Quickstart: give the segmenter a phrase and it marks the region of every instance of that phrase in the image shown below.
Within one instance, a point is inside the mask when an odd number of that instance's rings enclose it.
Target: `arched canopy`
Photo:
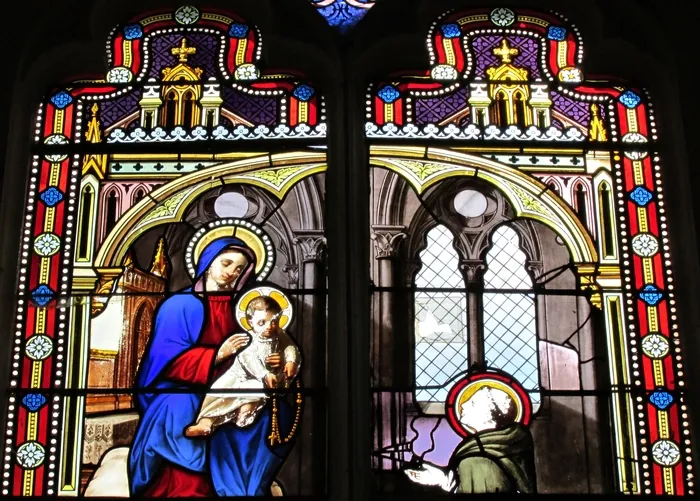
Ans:
[[[210,189],[225,184],[239,184],[243,183],[263,188],[281,200],[296,183],[307,177],[327,170],[325,153],[294,152],[281,154],[257,156],[243,160],[229,162],[184,176],[161,187],[136,204],[122,216],[115,227],[105,240],[98,252],[94,263],[97,268],[120,266],[123,259],[131,244],[145,231],[156,226],[180,221],[187,209],[198,196]]]
[[[526,173],[492,160],[483,157],[440,148],[375,146],[371,150],[370,164],[390,169],[403,176],[419,195],[434,184],[447,178],[459,176],[471,176],[488,182],[504,193],[514,207],[517,216],[537,220],[548,226],[560,236],[569,249],[573,262],[577,264],[590,264],[598,261],[598,254],[594,241],[571,208],[549,190],[546,185]]]

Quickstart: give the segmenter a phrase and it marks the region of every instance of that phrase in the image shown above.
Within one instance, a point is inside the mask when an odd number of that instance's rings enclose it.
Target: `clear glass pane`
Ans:
[[[529,390],[536,390],[539,386],[537,343],[536,310],[533,294],[502,293],[484,293],[483,300],[484,349],[486,362],[489,367],[500,369],[509,373]],[[526,270],[526,256],[519,246],[519,235],[511,228],[502,225],[494,234],[492,246],[487,255],[487,270],[484,276],[485,289],[532,289],[532,281]],[[537,408],[540,404],[539,393],[531,393],[533,403]]]
[[[447,395],[446,383],[457,374],[468,369],[468,355],[467,298],[465,293],[425,292],[417,291],[415,297],[415,337],[416,397],[419,402],[443,402]],[[464,287],[464,282],[459,269],[459,258],[453,246],[453,236],[445,226],[437,226],[427,234],[427,246],[420,256],[421,268],[416,278],[416,288],[451,288]]]

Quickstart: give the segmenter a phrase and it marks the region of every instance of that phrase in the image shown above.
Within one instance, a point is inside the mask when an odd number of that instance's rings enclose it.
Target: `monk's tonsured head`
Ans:
[[[487,386],[483,386],[470,397],[467,401],[462,404],[460,420],[463,426],[473,432],[478,432],[487,430],[504,428],[511,425],[516,421],[517,415],[517,404],[509,394],[500,389]]]

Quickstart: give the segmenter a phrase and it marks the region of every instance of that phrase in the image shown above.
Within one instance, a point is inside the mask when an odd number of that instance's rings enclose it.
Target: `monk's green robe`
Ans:
[[[451,460],[452,469],[457,473],[457,493],[485,493],[510,492],[535,493],[534,443],[530,431],[519,423],[503,429],[484,431],[468,439],[456,449]]]

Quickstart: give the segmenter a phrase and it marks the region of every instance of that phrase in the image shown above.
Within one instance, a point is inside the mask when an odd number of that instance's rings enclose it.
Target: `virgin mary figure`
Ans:
[[[255,252],[243,240],[233,237],[221,237],[210,242],[202,251],[198,262],[193,286],[173,295],[163,302],[156,313],[153,332],[139,369],[135,386],[140,419],[129,457],[129,475],[131,495],[150,497],[189,497],[269,495],[271,485],[291,446],[291,442],[271,447],[268,438],[271,427],[271,408],[266,408],[252,425],[241,428],[232,423],[223,426],[207,438],[187,438],[183,430],[196,419],[206,389],[211,382],[248,343],[248,338],[234,320],[234,306],[237,295],[255,275],[257,261]],[[290,407],[281,399],[277,406],[279,428],[289,430],[293,418]],[[267,361],[272,366],[280,364],[280,356],[273,354]]]

